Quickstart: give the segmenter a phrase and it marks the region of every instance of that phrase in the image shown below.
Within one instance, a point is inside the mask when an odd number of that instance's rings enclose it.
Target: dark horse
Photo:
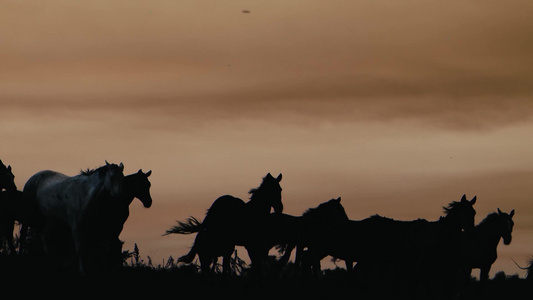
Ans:
[[[13,233],[15,221],[19,219],[19,205],[21,202],[22,196],[21,198],[22,192],[18,191],[14,179],[15,178],[10,165],[6,167],[0,159],[0,243],[3,243],[4,239],[7,244],[8,250],[12,253],[16,252],[13,240]]]
[[[136,173],[131,174],[124,177],[123,193],[118,197],[113,197],[107,193],[100,202],[95,202],[89,211],[99,217],[95,218],[87,218],[91,221],[84,224],[85,230],[92,236],[91,240],[96,242],[90,247],[100,256],[98,262],[102,268],[116,268],[122,266],[122,243],[119,238],[121,232],[130,214],[129,207],[133,200],[137,197],[146,209],[152,206],[152,198],[150,194],[151,183],[148,179],[152,171],[144,173],[141,169]],[[28,223],[22,222],[21,235],[21,244],[26,238],[28,230]]]
[[[268,234],[267,243],[269,251],[273,246],[280,245],[284,253],[279,262],[283,265],[287,263],[290,257],[292,250],[297,246],[297,251],[295,259],[295,266],[300,267],[301,265],[302,253],[312,239],[314,235],[326,234],[335,228],[340,223],[349,221],[349,219],[341,203],[341,198],[332,199],[306,211],[300,216],[293,216],[285,214],[270,214],[268,222]]]
[[[444,208],[445,216],[436,221],[428,222],[427,227],[417,234],[413,245],[405,248],[414,255],[406,256],[406,260],[402,261],[400,265],[412,271],[409,277],[413,293],[423,298],[434,297],[454,298],[469,278],[464,277],[465,271],[468,267],[463,258],[464,245],[460,241],[462,234],[472,234],[475,224],[474,220],[476,212],[473,207],[476,201],[476,196],[468,202],[464,194],[460,202],[452,202],[449,206]],[[402,275],[397,273],[397,278]]]
[[[139,199],[145,208],[150,208],[152,204],[152,198],[150,192],[151,183],[148,179],[152,172],[151,170],[145,173],[140,168],[138,172],[125,176],[124,181],[124,188],[122,196],[114,198],[109,195],[109,199],[105,201],[100,202],[101,207],[96,208],[97,213],[101,215],[100,220],[96,220],[92,226],[92,230],[97,237],[95,240],[100,241],[99,248],[103,250],[104,267],[119,268],[122,264],[122,243],[119,238],[125,223],[130,215],[129,206],[135,198]]]
[[[14,181],[15,176],[12,172],[12,169],[10,165],[6,167],[2,161],[0,159],[0,191],[5,190],[3,189],[10,191],[16,191],[17,189],[16,185]]]
[[[13,232],[17,221],[21,223],[26,221],[26,207],[22,191],[14,190],[4,190],[0,192],[0,242],[5,241],[7,245],[7,250],[12,254],[17,253],[13,238]]]
[[[223,269],[224,273],[230,272],[230,258],[237,244],[246,248],[252,264],[252,268],[258,273],[261,269],[261,265],[268,255],[265,237],[267,233],[267,221],[272,207],[276,213],[281,213],[283,209],[281,198],[282,189],[279,184],[282,178],[281,173],[276,179],[268,172],[258,188],[250,190],[250,201],[246,202],[238,198],[228,195],[217,198],[209,209],[202,223],[193,218],[185,222],[178,222],[178,225],[166,231],[166,234],[176,233],[183,234],[197,233],[194,243],[189,253],[179,258],[179,262],[191,263],[197,254],[199,255],[202,272],[207,273],[212,265],[219,256],[223,256]]]
[[[90,224],[96,224],[103,214],[94,213],[100,201],[105,201],[109,196],[118,198],[123,195],[124,177],[123,173],[124,165],[109,164],[106,160],[106,165],[97,169],[84,171],[80,174],[75,176],[68,176],[61,173],[49,170],[41,171],[31,176],[25,184],[23,192],[24,198],[35,206],[41,218],[40,226],[45,252],[51,261],[60,262],[65,259],[63,251],[67,249],[69,244],[62,236],[68,236],[74,247],[79,271],[82,276],[88,275],[88,271],[93,271],[95,266],[93,262],[95,255],[90,249],[95,242]]]
[[[445,216],[436,221],[429,221],[421,219],[410,221],[399,221],[379,216],[375,216],[359,221],[350,220],[327,234],[315,236],[308,248],[308,254],[311,262],[317,263],[327,255],[342,259],[349,263],[358,261],[357,274],[364,278],[368,278],[370,273],[374,277],[392,277],[402,276],[401,280],[407,280],[406,284],[433,278],[433,275],[427,277],[424,268],[428,266],[438,267],[431,272],[438,273],[439,281],[441,275],[445,277],[457,271],[451,267],[457,264],[456,257],[461,254],[458,248],[457,241],[462,230],[471,231],[474,227],[474,221],[475,211],[472,206],[476,201],[476,196],[469,202],[464,195],[459,202],[453,202],[444,208]],[[421,279],[418,275],[426,277]]]
[[[498,208],[497,212],[491,213],[475,227],[471,235],[463,235],[463,242],[466,246],[466,259],[470,267],[468,270],[470,275],[473,268],[480,268],[480,280],[484,282],[488,280],[489,273],[491,266],[497,259],[497,247],[501,238],[505,245],[510,245],[512,238],[512,232],[514,224],[512,218],[514,215],[514,209],[508,214],[503,212]]]

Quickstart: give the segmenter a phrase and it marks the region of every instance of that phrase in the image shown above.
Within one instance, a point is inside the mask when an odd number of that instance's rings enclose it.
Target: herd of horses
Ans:
[[[7,243],[10,254],[17,252],[12,239],[15,221],[21,224],[18,253],[26,253],[28,233],[35,237],[33,244],[37,243],[46,256],[50,264],[60,266],[70,265],[73,261],[77,263],[77,269],[82,276],[107,270],[116,269],[122,266],[122,243],[119,236],[129,215],[129,204],[137,197],[146,208],[152,205],[150,190],[151,184],[148,179],[152,171],[144,173],[142,170],[124,177],[124,165],[111,164],[106,161],[105,165],[93,170],[88,169],[75,176],[68,176],[61,173],[49,170],[40,171],[29,178],[22,191],[18,190],[14,182],[14,177],[11,166],[5,166],[0,160],[0,231],[2,243]]]
[[[475,226],[475,196],[469,201],[464,194],[459,201],[453,201],[444,207],[444,215],[435,221],[419,220],[401,221],[377,215],[361,220],[350,220],[341,203],[341,198],[332,199],[306,211],[300,216],[283,214],[281,174],[275,177],[268,173],[257,188],[250,190],[250,200],[246,202],[230,195],[224,195],[214,201],[201,222],[193,216],[168,229],[165,234],[197,234],[189,252],[177,260],[184,263],[191,263],[198,256],[202,273],[211,273],[219,257],[223,257],[223,273],[231,273],[230,260],[236,246],[243,246],[248,252],[253,276],[260,276],[265,272],[263,268],[273,247],[283,248],[283,256],[278,259],[281,264],[286,264],[295,248],[294,264],[301,274],[316,274],[321,271],[320,262],[326,255],[345,261],[347,270],[364,283],[389,283],[394,287],[431,293],[456,292],[470,277],[473,268],[479,268],[481,281],[487,280],[489,271],[497,256],[497,246],[501,238],[506,245],[511,243],[514,210],[508,213],[497,210]],[[124,177],[124,165],[107,163],[96,169],[84,171],[73,177],[49,170],[40,171],[29,178],[22,191],[17,190],[11,166],[5,166],[0,160],[0,233],[7,242],[9,251],[16,252],[12,239],[15,221],[21,224],[19,252],[24,252],[29,231],[41,239],[43,251],[52,262],[67,258],[77,261],[79,274],[88,274],[102,268],[116,267],[122,263],[120,233],[128,217],[130,203],[137,197],[146,208],[152,205],[149,177],[151,173],[141,171]]]
[[[248,203],[229,195],[219,196],[208,210],[203,221],[190,217],[167,230],[166,234],[197,234],[189,252],[179,258],[179,262],[190,263],[198,256],[202,273],[212,272],[219,256],[223,258],[223,273],[231,273],[230,260],[236,246],[244,246],[251,261],[252,273],[260,277],[270,249],[276,246],[284,250],[283,255],[279,260],[280,264],[288,263],[292,251],[296,249],[294,263],[299,272],[315,274],[321,271],[320,261],[327,256],[346,261],[346,269],[367,287],[373,283],[384,284],[399,291],[425,295],[446,294],[452,297],[466,285],[474,268],[480,268],[480,281],[486,281],[491,267],[497,257],[497,246],[501,238],[506,245],[511,243],[514,209],[509,213],[502,212],[499,208],[475,226],[475,205],[477,198],[467,199],[465,194],[459,201],[453,201],[444,207],[444,215],[436,221],[421,219],[409,221],[400,221],[376,215],[363,220],[350,220],[341,204],[341,198],[332,199],[306,211],[300,216],[284,215],[281,193],[281,174],[275,177],[268,173],[263,179],[259,187],[250,191],[251,196]]]

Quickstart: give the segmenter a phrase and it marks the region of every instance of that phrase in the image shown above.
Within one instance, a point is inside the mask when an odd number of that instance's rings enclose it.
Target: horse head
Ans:
[[[270,200],[270,204],[276,213],[282,213],[283,209],[282,197],[281,195],[282,189],[280,185],[280,182],[282,178],[282,174],[280,173],[277,178],[274,178],[269,172],[267,176],[269,182],[268,183],[268,188],[270,191],[271,195]]]
[[[501,236],[505,245],[509,245],[511,243],[512,237],[512,232],[514,224],[512,218],[514,215],[514,208],[509,214],[502,212],[498,207],[498,228]]]
[[[128,182],[128,187],[132,192],[134,197],[139,199],[142,203],[145,208],[149,208],[152,204],[152,200],[150,192],[151,183],[148,179],[152,172],[151,170],[145,173],[140,168],[137,173],[127,176],[125,180],[131,179],[131,182]]]
[[[276,213],[282,213],[283,209],[282,198],[281,194],[282,190],[280,183],[282,176],[281,172],[276,179],[269,172],[263,179],[262,183],[258,188],[250,190],[251,200],[257,203],[262,202],[261,206],[265,205],[268,206],[268,214],[270,211],[271,206]]]
[[[7,167],[3,164],[1,160],[0,161],[0,190],[5,189],[11,191],[16,191],[17,189],[16,185],[14,181],[15,176],[12,172],[12,168],[9,164]]]
[[[448,207],[444,207],[447,219],[451,219],[459,227],[466,232],[471,232],[475,225],[475,216],[476,212],[472,206],[476,203],[477,197],[475,196],[470,200],[466,200],[466,195],[463,195],[459,202],[454,202],[450,203]]]
[[[123,173],[124,167],[123,163],[119,163],[121,165],[111,164],[106,161],[106,164],[99,173],[100,178],[103,182],[105,190],[109,192],[111,196],[116,197],[120,197],[123,195],[124,187],[124,177]]]
[[[328,201],[321,204],[315,208],[308,209],[303,215],[304,216],[322,220],[330,223],[335,222],[335,223],[339,222],[348,221],[349,219],[346,213],[344,208],[341,203],[341,196],[336,199],[332,199]]]

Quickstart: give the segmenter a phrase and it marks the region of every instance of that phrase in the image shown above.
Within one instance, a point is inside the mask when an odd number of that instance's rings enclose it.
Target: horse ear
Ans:
[[[509,217],[513,217],[515,212],[514,208],[510,213],[509,215],[511,216]]]
[[[461,202],[467,201],[466,200],[466,194],[463,194],[462,199],[461,197]]]
[[[107,160],[105,160],[106,165],[108,166],[109,164]]]
[[[498,214],[500,214],[501,216],[502,213],[500,209],[498,208],[497,207]]]
[[[146,177],[149,177],[151,175],[152,171],[153,170],[149,170],[146,174]]]
[[[470,201],[471,205],[474,205],[476,203],[477,197],[478,196],[474,196],[472,200]]]
[[[11,172],[11,170],[12,170],[10,165],[8,165],[7,170]]]
[[[122,172],[124,170],[124,166],[122,162],[121,162],[119,166],[119,167],[121,170]]]
[[[338,197],[337,200],[339,203],[341,201],[341,197]]]
[[[143,174],[142,169],[139,169],[137,173],[139,174]]]
[[[282,179],[282,174],[280,173],[277,178],[277,180],[279,183]]]

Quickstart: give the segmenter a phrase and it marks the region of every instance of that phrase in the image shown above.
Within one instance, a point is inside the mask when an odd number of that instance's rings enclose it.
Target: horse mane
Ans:
[[[375,214],[371,216],[370,215],[369,219],[378,220],[394,220],[394,219],[382,216],[378,214]]]
[[[82,175],[89,176],[94,174],[95,173],[99,173],[105,170],[107,166],[105,165],[98,168],[92,169],[87,168],[86,170],[80,170],[80,175]]]
[[[448,215],[453,209],[461,204],[461,202],[454,201],[449,204],[448,205],[447,207],[443,207],[444,213],[446,215]]]
[[[311,216],[315,216],[320,213],[320,211],[324,204],[329,203],[327,202],[323,203],[322,203],[316,207],[310,208],[307,209],[302,215],[302,216],[307,217]]]
[[[315,216],[321,213],[326,205],[327,205],[333,202],[331,201],[336,201],[336,199],[332,199],[328,201],[320,204],[317,207],[309,208],[301,215],[305,217]]]
[[[263,178],[262,182],[259,187],[250,189],[248,193],[251,195],[249,199],[253,199],[255,195],[256,196],[258,192],[260,192],[265,189],[266,186],[269,180],[277,180],[269,173]]]
[[[310,216],[315,215],[318,213],[317,209],[319,208],[317,207],[313,208],[310,208],[305,211],[302,215],[302,216],[306,216],[306,217]]]

